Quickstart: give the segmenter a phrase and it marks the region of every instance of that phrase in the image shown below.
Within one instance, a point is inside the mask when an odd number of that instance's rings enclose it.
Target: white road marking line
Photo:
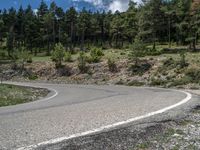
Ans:
[[[143,119],[156,115],[163,113],[169,110],[179,106],[183,104],[188,102],[192,97],[192,95],[190,93],[183,91],[174,90],[174,91],[181,92],[187,95],[183,100],[178,103],[177,103],[173,105],[162,109],[154,112],[149,113],[145,115],[129,119],[125,121],[119,122],[109,125],[105,126],[95,129],[80,133],[74,134],[70,136],[63,137],[54,139],[47,141],[25,147],[18,148],[17,150],[31,150],[35,149],[40,146],[44,146],[50,144],[54,144],[58,143],[71,139],[88,135],[103,131],[107,129],[109,129],[122,125],[126,124]]]

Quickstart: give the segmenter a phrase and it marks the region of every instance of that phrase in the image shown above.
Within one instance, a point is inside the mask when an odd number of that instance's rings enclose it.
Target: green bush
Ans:
[[[151,56],[155,56],[160,55],[163,53],[163,50],[151,49],[147,49],[145,53],[145,55]]]
[[[129,67],[129,71],[131,71],[133,75],[142,75],[146,72],[151,68],[151,64],[150,64],[146,62],[144,63],[142,63],[138,64],[140,63],[136,64],[138,65],[134,64]]]
[[[62,62],[65,56],[65,49],[61,43],[57,43],[59,44],[56,44],[52,53],[52,58],[51,56],[52,61],[56,62],[55,63],[56,68],[58,68],[62,67]]]
[[[152,78],[150,84],[152,86],[165,86],[167,83],[167,81],[162,79],[158,79]]]
[[[86,73],[88,70],[88,68],[86,64],[86,57],[84,52],[80,52],[80,54],[78,58],[78,67],[81,73]]]
[[[29,54],[27,57],[26,63],[27,62],[28,63],[32,63],[33,62],[32,57],[33,56]]]
[[[113,60],[109,58],[107,62],[109,69],[109,71],[113,72],[117,72],[117,66],[114,60]]]
[[[38,79],[38,76],[34,74],[32,74],[28,76],[29,81],[30,80],[34,80]]]
[[[164,75],[167,75],[169,70],[177,68],[177,63],[174,59],[170,57],[171,58],[168,58],[164,60],[163,60],[162,64],[158,69],[158,73],[160,73]]]
[[[186,61],[186,56],[184,51],[183,50],[180,54],[180,59],[179,64],[181,69],[182,68],[187,67],[189,65]]]
[[[92,48],[94,49],[91,49],[90,53],[90,57],[86,60],[90,63],[90,62],[97,63],[98,63],[103,55],[104,55],[101,49],[96,48]]]
[[[132,82],[131,80],[128,84],[128,86],[142,86],[146,83],[140,81],[134,80]]]
[[[65,52],[64,61],[67,62],[71,62],[72,60],[72,56],[70,52]]]
[[[29,53],[25,48],[26,47],[21,47],[18,52],[16,50],[16,54],[18,56],[15,58],[19,57],[18,58],[22,65],[21,66],[21,71],[24,70],[25,63],[32,63],[32,55],[30,54]]]
[[[194,67],[187,69],[185,72],[185,76],[191,79],[189,80],[193,83],[200,83],[200,68],[198,67]]]
[[[0,51],[0,57],[3,61],[3,59],[7,59],[7,57],[6,52],[2,51]]]
[[[131,58],[135,63],[136,67],[138,64],[140,59],[138,58],[140,57],[144,57],[145,55],[146,46],[144,44],[141,40],[136,39],[132,46],[131,46],[130,50],[131,52],[129,56],[130,56],[130,60]]]
[[[169,85],[169,87],[173,87],[182,85],[186,85],[191,82],[191,79],[188,77],[184,77],[180,79],[176,79],[172,81]]]

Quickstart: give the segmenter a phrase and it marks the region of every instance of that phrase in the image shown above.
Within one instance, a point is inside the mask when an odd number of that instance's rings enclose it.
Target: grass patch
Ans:
[[[40,89],[28,87],[18,86],[14,85],[0,84],[0,107],[14,105],[29,102],[36,100],[41,97],[45,97],[48,93],[49,91],[45,89]]]
[[[145,85],[145,83],[140,81],[134,80],[132,81],[131,81],[126,85],[131,86],[141,86]]]
[[[182,120],[178,122],[179,125],[184,126],[188,125],[189,124],[194,122],[191,120]]]
[[[139,149],[143,149],[144,150],[149,148],[150,144],[151,143],[146,142],[144,143],[138,144],[137,147]]]

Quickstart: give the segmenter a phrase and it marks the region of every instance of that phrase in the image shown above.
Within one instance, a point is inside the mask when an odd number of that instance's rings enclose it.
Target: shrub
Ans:
[[[167,81],[162,79],[158,79],[152,78],[150,84],[152,86],[165,86],[167,83]]]
[[[88,62],[92,62],[95,63],[99,62],[102,56],[104,55],[101,49],[96,48],[92,48],[94,49],[91,49],[90,53],[90,57],[88,58]]]
[[[136,65],[137,64],[134,64],[129,67],[129,71],[131,71],[133,75],[142,75],[146,72],[151,68],[151,64],[150,64],[146,62],[145,63],[141,63]]]
[[[29,54],[27,57],[26,63],[27,62],[28,63],[32,63],[33,62],[32,57],[33,56]]]
[[[30,80],[34,80],[38,79],[38,76],[34,74],[32,74],[28,76],[29,81]]]
[[[81,73],[84,73],[88,71],[88,68],[86,64],[86,57],[84,53],[85,52],[80,52],[80,54],[78,58],[78,67]]]
[[[128,84],[128,86],[142,86],[146,83],[140,81],[134,80],[132,82],[131,80]]]
[[[180,79],[177,79],[173,80],[169,86],[169,87],[173,87],[183,85],[185,85],[191,82],[191,79],[188,77],[184,77]]]
[[[131,47],[130,59],[131,58],[134,62],[135,60],[135,65],[137,66],[139,61],[139,57],[144,57],[145,55],[145,51],[146,47],[142,41],[137,39],[136,39],[134,43]]]
[[[21,68],[22,70],[21,71],[25,70],[24,69],[25,63],[32,63],[32,55],[30,54],[29,53],[25,48],[26,47],[22,47],[18,50],[20,51],[16,51],[15,54],[14,53],[12,57],[16,60],[13,61],[16,63],[16,61],[18,58],[21,63]]]
[[[64,61],[67,62],[71,62],[72,61],[72,57],[70,52],[65,52]]]
[[[177,63],[174,59],[170,57],[171,58],[168,58],[164,60],[163,60],[162,64],[163,63],[158,69],[158,72],[164,75],[168,74],[168,70],[174,69],[177,68]]]
[[[28,52],[29,51],[26,51],[23,47],[20,52],[19,57],[23,63],[24,62],[32,61],[32,57],[31,56]]]
[[[52,53],[52,58],[51,56],[52,61],[56,62],[55,63],[56,68],[58,68],[62,67],[62,62],[64,58],[65,54],[65,49],[61,43],[57,44],[56,44]]]
[[[0,58],[3,59],[7,59],[6,52],[2,51],[0,51]]]
[[[186,56],[184,51],[180,53],[180,63],[179,61],[180,68],[183,68],[188,66],[188,63],[187,63],[185,58]]]
[[[185,72],[185,76],[190,78],[191,82],[194,83],[199,83],[200,81],[200,68],[198,67],[194,67],[187,69]]]
[[[113,60],[109,58],[107,62],[109,69],[109,71],[113,72],[117,72],[117,66],[114,60]]]

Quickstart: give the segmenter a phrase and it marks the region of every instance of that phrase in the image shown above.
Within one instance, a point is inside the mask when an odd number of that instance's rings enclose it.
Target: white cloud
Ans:
[[[103,0],[72,0],[75,2],[79,1],[83,1],[91,3],[96,6],[101,5],[103,5]]]
[[[117,11],[117,10],[121,12],[126,11],[128,8],[129,0],[73,0],[71,1],[78,2],[83,1],[91,3],[95,6],[100,8],[102,7],[107,8],[107,9],[112,11],[113,12]],[[140,1],[142,0],[131,0],[136,2],[138,3],[142,2]]]
[[[38,10],[39,9],[33,9],[34,14],[37,14]]]
[[[128,8],[129,0],[114,0],[109,6],[109,10],[111,10],[113,12],[117,11],[117,10],[121,12],[123,12],[127,10]],[[132,0],[138,3],[140,3],[140,0]]]

